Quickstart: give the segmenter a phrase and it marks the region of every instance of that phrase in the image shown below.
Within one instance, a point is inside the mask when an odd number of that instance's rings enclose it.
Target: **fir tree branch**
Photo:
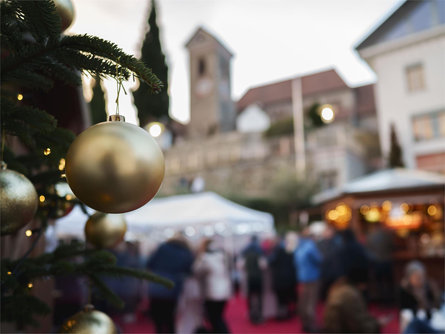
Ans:
[[[121,298],[119,297],[105,284],[103,282],[98,276],[94,274],[91,274],[87,276],[89,277],[91,281],[98,290],[103,297],[108,300],[115,306],[120,309],[122,309],[123,308],[125,304]]]

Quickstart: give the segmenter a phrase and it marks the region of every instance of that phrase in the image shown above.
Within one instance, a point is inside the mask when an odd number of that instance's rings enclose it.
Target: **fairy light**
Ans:
[[[39,201],[42,203],[45,202],[46,199],[44,195],[40,195],[39,197]]]
[[[22,99],[23,101],[23,95],[19,93],[18,95],[17,93],[17,100],[21,101]]]
[[[58,170],[59,169],[61,171],[63,171],[65,168],[65,159],[63,158],[61,158],[59,162]]]
[[[67,194],[65,197],[66,201],[67,199],[68,201],[73,199],[73,196],[71,194]]]
[[[43,151],[43,153],[46,157],[47,156],[51,153],[51,149],[49,147],[47,148]]]
[[[428,205],[427,211],[428,215],[433,216],[435,216],[436,215],[438,211],[435,205],[430,205],[429,207]]]
[[[28,229],[28,230],[25,231],[25,234],[27,237],[31,237],[33,233],[32,231]]]
[[[7,272],[8,275],[12,275],[12,272],[10,271]]]
[[[30,290],[33,286],[33,284],[32,283],[28,283],[28,285],[27,285]]]

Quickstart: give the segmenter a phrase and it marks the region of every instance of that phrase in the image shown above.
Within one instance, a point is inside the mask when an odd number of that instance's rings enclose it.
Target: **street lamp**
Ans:
[[[320,107],[320,116],[323,123],[327,124],[332,123],[335,117],[335,114],[332,106],[328,104],[325,104]]]
[[[158,122],[152,122],[147,125],[147,127],[148,131],[152,137],[156,138],[160,136],[163,132],[165,128],[165,127],[162,123]]]

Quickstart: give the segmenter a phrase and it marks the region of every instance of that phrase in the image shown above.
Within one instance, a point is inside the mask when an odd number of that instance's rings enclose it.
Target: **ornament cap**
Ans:
[[[86,312],[90,312],[94,311],[95,308],[94,305],[90,304],[86,304],[84,307],[83,311]]]
[[[108,117],[108,121],[113,122],[125,122],[125,117],[121,115],[115,114],[113,115],[109,115]]]

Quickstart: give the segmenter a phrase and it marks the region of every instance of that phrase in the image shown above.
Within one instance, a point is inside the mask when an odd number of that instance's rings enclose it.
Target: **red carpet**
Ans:
[[[230,300],[226,312],[226,317],[231,333],[301,333],[301,323],[298,317],[284,321],[277,321],[270,319],[259,325],[252,325],[248,319],[247,307],[245,299],[241,297],[235,297]],[[375,317],[386,316],[392,317],[390,321],[382,330],[382,333],[399,333],[398,312],[395,308],[384,308],[371,304],[370,311]],[[146,316],[140,315],[135,323],[126,324],[118,323],[122,334],[131,334],[154,333],[154,328],[151,321]],[[320,304],[317,308],[317,313],[319,324],[321,324],[323,309],[323,305]]]

